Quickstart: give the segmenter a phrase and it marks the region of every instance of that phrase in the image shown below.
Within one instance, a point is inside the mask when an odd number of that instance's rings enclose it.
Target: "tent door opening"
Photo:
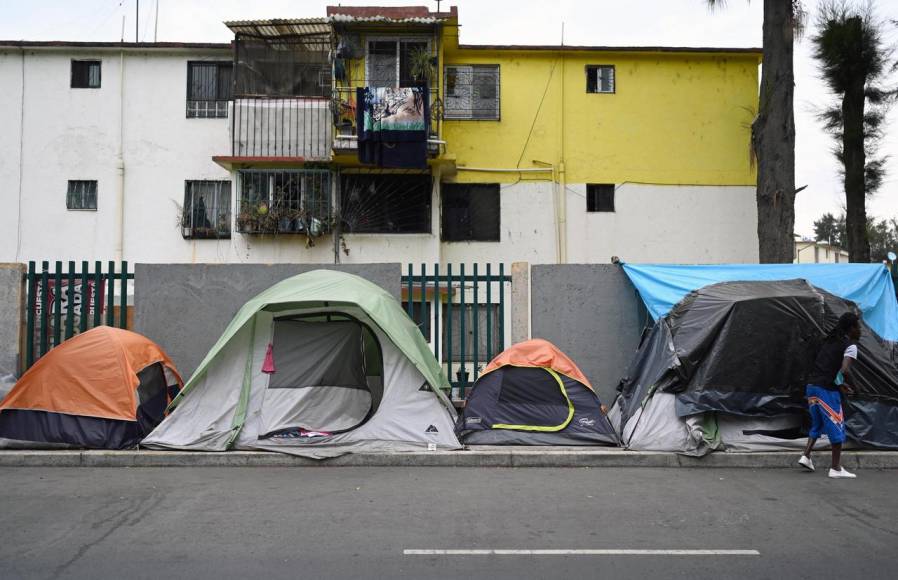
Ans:
[[[272,366],[261,408],[262,438],[274,437],[311,438],[337,434],[357,428],[367,421],[376,409],[382,394],[382,359],[379,345],[371,330],[351,316],[336,313],[307,316],[276,318],[273,324],[272,341]]]
[[[549,368],[504,367],[502,371],[502,383],[498,395],[497,415],[503,420],[492,425],[492,429],[507,429],[525,431],[555,432],[563,430],[569,425],[574,413],[574,407],[559,375]]]

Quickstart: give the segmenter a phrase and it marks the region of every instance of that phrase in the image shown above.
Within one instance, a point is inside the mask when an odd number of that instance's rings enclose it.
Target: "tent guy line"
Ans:
[[[403,555],[625,555],[648,556],[658,555],[663,556],[760,556],[760,551],[751,549],[404,549]]]

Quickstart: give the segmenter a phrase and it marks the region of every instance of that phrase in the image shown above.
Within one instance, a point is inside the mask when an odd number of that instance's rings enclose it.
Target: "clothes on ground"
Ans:
[[[358,136],[358,159],[362,163],[392,168],[427,168],[427,141],[429,116],[428,88],[422,87],[390,88],[386,87],[357,88],[357,103],[356,116]]]
[[[827,338],[817,355],[812,372],[809,377],[809,383],[834,391],[838,391],[838,376],[845,356],[857,360],[857,345],[845,336]]]
[[[839,444],[845,442],[845,432],[844,419],[841,402],[841,396],[839,392],[811,384],[806,387],[806,392],[812,423],[808,436],[812,439],[818,439],[821,434],[825,434],[829,440],[830,444]]]
[[[272,439],[298,439],[307,438],[328,437],[333,434],[329,432],[319,431],[310,431],[302,428],[282,432],[272,435]]]

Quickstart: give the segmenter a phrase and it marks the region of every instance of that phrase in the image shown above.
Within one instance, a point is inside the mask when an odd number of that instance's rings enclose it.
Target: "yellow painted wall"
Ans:
[[[755,185],[755,172],[750,159],[750,124],[757,108],[759,54],[579,52],[495,50],[464,50],[447,42],[443,64],[500,64],[501,121],[444,121],[442,135],[448,144],[446,154],[455,156],[458,166],[498,168],[538,167],[534,160],[556,164],[562,159],[562,120],[563,116],[565,177],[567,183],[643,183],[713,185]],[[616,94],[587,94],[585,66],[589,64],[615,65]],[[458,172],[455,180],[471,182],[515,182],[521,177],[517,174]],[[522,179],[537,179],[532,173]]]

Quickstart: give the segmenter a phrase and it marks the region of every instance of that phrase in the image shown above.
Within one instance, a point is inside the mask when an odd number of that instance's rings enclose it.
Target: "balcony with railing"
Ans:
[[[227,24],[235,33],[234,90],[230,128],[231,156],[215,158],[219,163],[232,165],[251,165],[255,163],[296,163],[330,160],[333,140],[332,90],[331,27],[323,18],[292,21],[231,22]]]

